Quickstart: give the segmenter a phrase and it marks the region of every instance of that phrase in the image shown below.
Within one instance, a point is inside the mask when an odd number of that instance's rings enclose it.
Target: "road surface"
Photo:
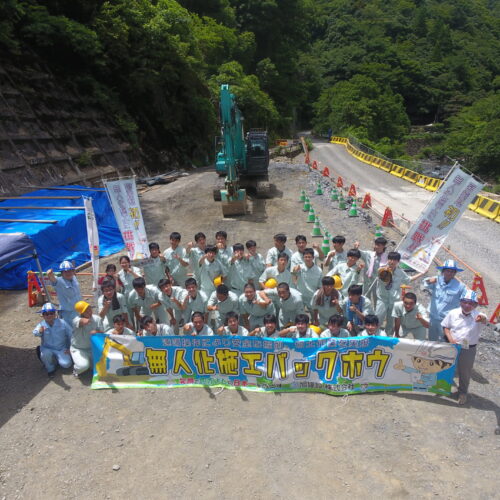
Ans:
[[[371,196],[410,220],[415,221],[434,194],[411,183],[390,174],[384,171],[361,162],[349,154],[343,145],[333,144],[318,141],[314,143],[314,148],[311,153],[311,159],[320,162],[321,167],[328,165],[331,177],[341,175],[345,181],[352,182],[364,192],[370,192]],[[467,209],[446,240],[446,245],[455,253],[483,276],[490,304],[490,309],[494,310],[500,298],[500,261],[499,256],[500,224],[485,218]]]

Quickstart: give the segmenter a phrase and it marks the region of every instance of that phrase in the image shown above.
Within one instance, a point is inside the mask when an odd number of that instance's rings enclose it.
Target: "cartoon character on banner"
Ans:
[[[452,366],[458,354],[458,350],[452,345],[437,344],[429,341],[424,342],[420,342],[415,352],[410,354],[412,366],[406,366],[401,358],[394,366],[395,369],[400,370],[411,375],[411,381],[414,390],[427,391],[437,384],[437,373],[445,370]]]

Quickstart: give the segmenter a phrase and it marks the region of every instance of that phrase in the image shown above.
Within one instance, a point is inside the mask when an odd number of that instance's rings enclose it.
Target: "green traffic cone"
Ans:
[[[383,235],[383,233],[380,225],[376,225],[375,228],[375,238],[382,237]]]
[[[318,182],[317,186],[316,195],[323,195],[323,191],[321,186],[321,182]]]
[[[321,248],[323,252],[325,255],[329,253],[330,252],[330,248],[329,239],[330,239],[329,234],[328,232],[325,232],[323,243]]]
[[[313,207],[311,206],[309,211],[308,218],[307,222],[310,223],[314,223],[315,221],[315,212]]]
[[[308,212],[310,208],[310,202],[308,197],[306,195],[303,208],[303,211]]]
[[[305,202],[306,197],[304,189],[303,191],[302,189],[299,199],[300,202]]]
[[[338,192],[336,188],[337,187],[333,187],[331,197],[331,201],[338,201],[339,199]]]
[[[345,210],[346,209],[346,205],[345,200],[342,195],[343,194],[340,194],[339,199],[339,207],[337,207],[341,210]]]
[[[349,217],[357,217],[358,215],[357,207],[356,202],[357,201],[353,200],[348,214]]]
[[[316,216],[316,220],[313,229],[311,233],[311,236],[316,237],[322,237],[321,229],[320,226],[318,218]]]

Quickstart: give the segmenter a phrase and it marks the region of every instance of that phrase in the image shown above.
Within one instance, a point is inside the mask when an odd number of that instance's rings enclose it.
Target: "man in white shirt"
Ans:
[[[478,304],[477,293],[471,290],[466,290],[462,295],[460,301],[460,307],[449,311],[441,323],[446,339],[453,344],[460,344],[462,348],[459,355],[457,365],[457,369],[459,381],[458,390],[458,405],[464,405],[467,401],[467,395],[473,366],[476,354],[476,349],[483,325],[487,323],[487,317],[483,314],[475,310]]]

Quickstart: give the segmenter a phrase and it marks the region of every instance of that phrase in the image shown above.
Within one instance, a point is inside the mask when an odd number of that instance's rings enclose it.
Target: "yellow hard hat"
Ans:
[[[343,283],[341,277],[338,275],[333,275],[332,277],[334,281],[334,288],[338,290],[342,288],[343,287]]]
[[[82,314],[86,311],[89,306],[90,308],[90,304],[84,301],[78,301],[75,305],[74,307],[76,311],[80,314]]]
[[[223,278],[220,274],[219,276],[215,277],[213,281],[213,282],[216,287],[222,284],[223,282]]]
[[[322,331],[321,328],[313,324],[311,324],[310,323],[309,328],[319,335],[321,332]]]
[[[274,278],[270,278],[264,283],[265,288],[276,288],[278,284],[276,279]]]

